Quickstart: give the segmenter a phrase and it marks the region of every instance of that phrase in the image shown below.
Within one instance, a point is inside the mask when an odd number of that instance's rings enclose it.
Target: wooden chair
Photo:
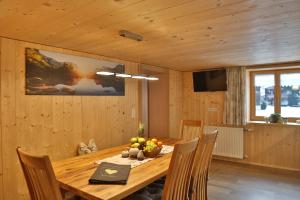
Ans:
[[[186,141],[191,140],[195,138],[201,137],[201,136],[203,133],[203,122],[200,120],[181,120],[180,133],[180,137]]]
[[[188,198],[190,181],[191,179],[192,168],[195,154],[196,154],[197,146],[199,140],[197,137],[196,139],[178,144],[175,145],[166,179],[166,180],[161,183],[156,183],[158,182],[153,183],[139,191],[128,197],[124,199],[127,200],[172,200],[185,200]]]
[[[204,135],[203,135],[199,141],[195,157],[192,174],[189,198],[191,200],[207,200],[207,186],[208,174],[211,161],[212,157],[212,153],[214,148],[218,132],[217,130],[210,134]]]
[[[29,191],[32,200],[63,200],[62,194],[61,194],[58,183],[55,176],[51,163],[48,156],[33,156],[24,152],[19,147],[16,149],[20,161]]]
[[[192,168],[199,138],[190,141],[175,145],[173,154],[171,160],[164,187],[162,198],[164,200],[170,200],[174,199],[179,200],[186,200],[188,196],[189,187],[191,178]]]

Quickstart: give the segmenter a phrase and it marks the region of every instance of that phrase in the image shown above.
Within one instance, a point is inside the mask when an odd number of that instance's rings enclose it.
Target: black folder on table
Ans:
[[[128,179],[131,168],[131,165],[120,165],[112,163],[104,162],[102,162],[98,167],[94,173],[89,180],[89,183],[92,184],[126,184]]]

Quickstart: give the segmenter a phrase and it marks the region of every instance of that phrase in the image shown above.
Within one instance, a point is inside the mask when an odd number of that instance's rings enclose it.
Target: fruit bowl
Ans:
[[[150,152],[149,152],[145,150],[144,151],[144,156],[150,158],[154,158],[158,156],[162,149],[162,147],[156,147]]]
[[[133,149],[142,150],[145,157],[152,158],[156,157],[161,152],[162,148],[162,141],[160,141],[155,138],[150,139],[149,137],[148,139],[141,137],[134,137],[130,139],[130,143],[129,150],[132,149]],[[136,150],[135,151],[132,153],[136,153]],[[130,156],[133,157],[135,156]],[[125,154],[124,155],[125,157]]]

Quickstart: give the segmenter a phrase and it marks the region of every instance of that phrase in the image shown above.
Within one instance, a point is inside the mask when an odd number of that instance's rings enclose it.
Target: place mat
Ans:
[[[121,152],[120,154],[100,160],[95,161],[96,164],[100,164],[103,162],[107,162],[122,165],[131,165],[131,168],[133,168],[150,161],[156,158],[145,158],[145,159],[141,161],[136,159],[128,158],[122,158]],[[163,145],[162,149],[158,157],[163,155],[166,154],[173,152],[175,146]]]

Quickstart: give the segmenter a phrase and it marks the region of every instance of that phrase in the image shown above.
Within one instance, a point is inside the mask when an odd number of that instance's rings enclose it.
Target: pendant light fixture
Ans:
[[[144,79],[154,81],[155,80],[159,80],[159,78],[155,77],[147,77]]]
[[[131,76],[133,75],[127,74],[118,73],[117,72],[116,77],[129,78],[133,77]]]
[[[95,73],[98,75],[105,76],[113,76],[121,78],[129,78],[138,79],[142,80],[143,79],[151,81],[159,80],[159,78],[151,76],[146,76],[138,74],[139,75],[129,74],[123,74],[110,72],[104,71],[100,71]]]
[[[99,75],[110,76],[115,75],[115,73],[106,71],[100,71],[98,72],[95,73]]]
[[[131,78],[141,80],[147,80],[152,81],[159,80],[159,78],[151,76],[146,76],[140,72],[141,70],[141,59],[140,61],[141,56],[139,54],[138,71],[140,73],[136,74],[118,73],[111,72],[107,71],[100,71],[96,72],[97,75],[106,76],[113,76],[121,78]],[[135,40],[141,42],[139,41],[143,41],[143,36],[140,35],[126,30],[120,30],[119,33],[120,36]]]
[[[135,79],[145,79],[148,78],[142,75],[133,75],[132,78]]]
[[[140,73],[134,74],[120,73],[116,73],[108,71],[100,71],[96,72],[97,75],[106,76],[114,76],[120,78],[131,78],[141,80],[145,79],[144,80],[154,81],[159,80],[159,78],[152,76],[147,76],[142,73],[141,72],[141,65],[139,61],[138,68],[138,72]]]

